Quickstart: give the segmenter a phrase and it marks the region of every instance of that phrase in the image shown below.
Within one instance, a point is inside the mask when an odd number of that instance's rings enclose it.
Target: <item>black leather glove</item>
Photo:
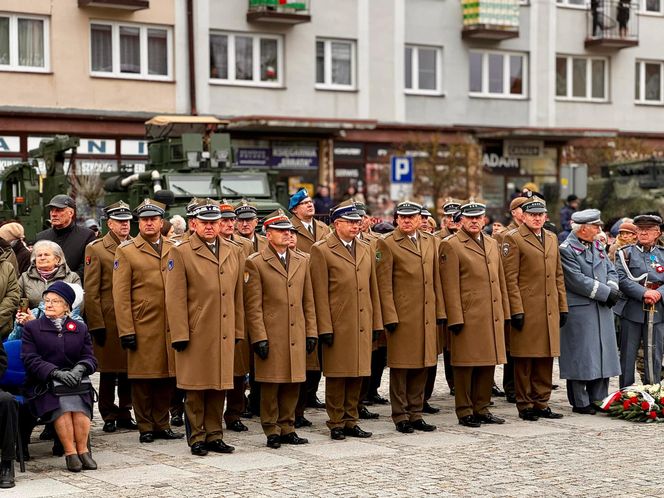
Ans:
[[[516,314],[511,316],[511,327],[519,331],[523,330],[525,317],[523,313],[519,313],[521,314]]]
[[[560,312],[560,327],[562,327],[566,324],[568,316],[568,313],[566,312]]]
[[[76,377],[76,385],[80,384],[81,381],[84,376],[88,373],[88,369],[85,365],[81,364],[77,364],[71,369],[71,373]]]
[[[618,302],[622,297],[623,296],[620,290],[613,288],[611,288],[610,293],[606,300],[603,304],[608,307],[611,308],[617,304]]]
[[[133,334],[132,335],[122,336],[120,339],[121,343],[121,347],[124,349],[128,349],[132,351],[136,351],[137,349],[137,343],[136,336],[137,335]]]
[[[373,330],[372,333],[372,342],[377,341],[380,337],[382,330]]]
[[[308,354],[312,353],[315,349],[318,341],[317,338],[313,337],[307,337],[306,340],[306,350],[307,354]]]
[[[319,334],[319,340],[321,344],[324,344],[328,346],[332,346],[333,345],[334,337],[333,333],[322,333],[324,334]]]
[[[447,319],[445,318],[438,318],[440,319],[436,319],[436,324],[439,325],[445,325],[447,323]]]
[[[269,351],[269,344],[268,340],[262,340],[254,343],[253,347],[254,351],[260,358],[264,360],[268,357]]]
[[[459,324],[457,324],[449,325],[448,327],[450,331],[456,335],[457,335],[463,330],[464,326],[463,322]]]
[[[107,336],[106,329],[102,328],[98,329],[90,330],[90,333],[94,341],[98,346],[102,347],[105,345]]]
[[[236,346],[240,341],[244,340],[240,338],[236,338],[235,341]]]
[[[72,371],[60,370],[54,370],[51,374],[52,378],[64,384],[69,387],[75,387],[78,383],[76,376]]]
[[[180,352],[184,351],[187,347],[189,342],[188,340],[183,340],[185,341],[177,341],[172,343],[172,347],[175,351]]]
[[[396,331],[398,324],[399,323],[388,323],[390,324],[385,324],[385,328],[388,332],[392,333]]]

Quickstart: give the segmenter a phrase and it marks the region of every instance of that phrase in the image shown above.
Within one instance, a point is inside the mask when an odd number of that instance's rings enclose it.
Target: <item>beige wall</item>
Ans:
[[[0,71],[0,86],[3,90],[2,105],[11,106],[50,108],[66,108],[92,110],[142,112],[175,112],[175,81],[163,82],[94,77],[90,76],[89,64],[90,52],[90,20],[107,20],[166,25],[173,27],[173,40],[175,40],[175,25],[174,0],[151,0],[149,9],[133,12],[121,9],[79,8],[77,0],[2,0],[0,11],[50,16],[50,73],[17,73]],[[175,59],[171,52],[172,76],[176,74]]]

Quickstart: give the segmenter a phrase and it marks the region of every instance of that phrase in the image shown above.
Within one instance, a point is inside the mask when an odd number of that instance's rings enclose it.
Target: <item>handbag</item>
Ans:
[[[88,394],[93,390],[92,383],[89,376],[84,376],[79,384],[75,386],[69,386],[55,379],[52,379],[49,386],[51,393],[57,396],[81,395]]]

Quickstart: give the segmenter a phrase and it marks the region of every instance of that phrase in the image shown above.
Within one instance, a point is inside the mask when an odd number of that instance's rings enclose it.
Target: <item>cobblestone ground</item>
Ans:
[[[55,496],[84,497],[119,496],[136,497],[205,496],[251,497],[258,496],[534,496],[662,496],[662,462],[664,458],[664,425],[638,424],[610,419],[604,415],[589,416],[573,414],[567,402],[563,381],[553,395],[552,408],[565,414],[562,420],[526,422],[517,418],[516,407],[494,397],[493,413],[507,418],[506,425],[470,429],[459,426],[453,412],[453,402],[443,378],[441,364],[432,403],[441,408],[441,413],[425,418],[439,427],[436,432],[405,435],[396,432],[389,418],[389,406],[371,407],[381,415],[377,421],[363,421],[361,427],[374,433],[372,439],[331,441],[325,425],[325,410],[309,410],[307,414],[315,426],[297,432],[310,439],[310,445],[285,446],[277,450],[268,449],[257,418],[247,421],[249,433],[225,433],[225,441],[237,447],[233,455],[193,457],[183,441],[139,444],[137,432],[120,431],[113,434],[103,434],[101,419],[96,415],[92,434],[93,452],[100,470],[73,474],[64,470],[64,458],[53,458],[50,453],[51,442],[39,442],[35,431],[30,448],[33,460],[28,462],[26,474],[17,473],[17,486],[10,490],[0,490],[0,497]],[[387,397],[387,374],[380,393]]]

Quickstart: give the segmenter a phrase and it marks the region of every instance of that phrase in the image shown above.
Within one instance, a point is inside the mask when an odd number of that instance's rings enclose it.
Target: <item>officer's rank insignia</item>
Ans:
[[[116,259],[114,262],[113,266],[114,270],[117,270],[119,267],[119,260]]]
[[[244,283],[248,283],[250,276],[248,271],[245,271],[243,276],[244,280]]]
[[[90,265],[91,263],[91,258],[90,256],[86,256],[85,259],[85,263],[86,265]]]
[[[503,243],[502,248],[502,250],[503,256],[507,256],[509,252],[510,248],[509,243]]]
[[[171,271],[174,267],[174,261],[173,259],[169,259],[167,265],[169,271]]]
[[[382,252],[380,251],[376,251],[375,257],[377,262],[380,262],[382,258]]]

